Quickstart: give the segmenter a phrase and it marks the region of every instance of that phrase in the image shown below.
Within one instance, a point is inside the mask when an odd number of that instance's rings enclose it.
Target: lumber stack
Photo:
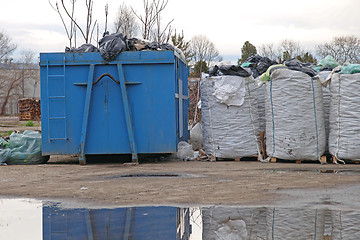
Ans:
[[[19,109],[19,120],[22,121],[27,121],[31,120],[32,121],[40,121],[41,117],[41,112],[40,101],[39,99],[31,98],[23,98],[25,99],[21,99],[18,101]]]

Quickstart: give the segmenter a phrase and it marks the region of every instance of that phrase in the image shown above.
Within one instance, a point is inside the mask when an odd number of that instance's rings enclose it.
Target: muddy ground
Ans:
[[[281,203],[285,198],[289,201],[316,196],[312,201],[328,201],[330,205],[343,205],[353,201],[357,203],[360,196],[360,164],[337,165],[333,164],[305,163],[298,164],[294,162],[270,163],[261,163],[254,160],[237,162],[231,161],[204,162],[198,161],[179,161],[174,159],[152,158],[143,158],[141,163],[135,166],[124,164],[125,159],[116,159],[105,156],[90,160],[88,164],[83,166],[78,164],[77,156],[62,155],[58,156],[52,156],[47,164],[39,165],[16,165],[0,166],[0,196],[31,197],[43,199],[70,199],[81,201],[114,205],[194,205],[215,204],[238,205],[273,205]],[[0,122],[2,130],[6,124]],[[340,196],[336,202],[334,195]]]

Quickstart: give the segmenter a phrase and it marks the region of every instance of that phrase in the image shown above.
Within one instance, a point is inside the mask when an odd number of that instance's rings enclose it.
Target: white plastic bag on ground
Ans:
[[[202,148],[202,128],[200,123],[196,123],[196,124],[190,131],[190,142],[193,148],[193,150],[196,150]]]
[[[178,147],[177,156],[179,159],[186,160],[190,160],[194,158],[194,151],[191,144],[188,143],[184,141],[182,141],[178,143]]]

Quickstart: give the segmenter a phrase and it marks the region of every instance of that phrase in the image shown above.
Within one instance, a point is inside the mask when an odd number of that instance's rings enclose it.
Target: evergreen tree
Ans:
[[[208,67],[206,61],[199,61],[197,62],[196,62],[194,66],[194,70],[190,75],[190,77],[194,78],[198,78],[201,77],[200,68],[201,70],[201,72],[208,72]]]
[[[248,41],[246,41],[243,46],[241,50],[241,59],[238,60],[238,64],[240,65],[241,63],[245,62],[246,59],[258,53],[255,46],[253,45]]]
[[[288,52],[290,51],[284,51],[283,54],[283,60],[282,58],[283,61],[288,60],[292,58],[290,53]]]
[[[302,56],[300,56],[300,55],[296,57],[299,61],[304,62],[316,63],[318,61],[308,52],[307,52]]]
[[[171,36],[171,40],[173,45],[178,48],[184,53],[186,61],[189,62],[192,60],[193,56],[193,55],[190,48],[190,41],[186,41],[184,38],[184,35],[183,30],[181,34],[181,35],[176,33],[176,30],[174,34],[174,35]]]

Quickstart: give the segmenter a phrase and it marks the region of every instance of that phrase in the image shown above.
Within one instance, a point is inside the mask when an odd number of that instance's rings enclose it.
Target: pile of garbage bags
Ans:
[[[41,136],[40,132],[27,130],[23,133],[19,133],[13,132],[10,136],[8,140],[1,138],[0,141],[0,164],[4,165],[5,164],[40,164],[45,163],[49,160],[49,156],[42,156],[41,149]]]
[[[99,49],[91,44],[84,44],[77,48],[70,48],[66,47],[64,52],[100,52],[103,59],[109,62],[114,60],[121,52],[126,51],[157,50],[171,50],[179,52],[180,56],[184,59],[183,54],[181,51],[170,44],[166,43],[161,44],[157,42],[151,42],[135,38],[128,39],[121,34],[123,33],[119,33],[109,34],[107,31],[99,41]]]

